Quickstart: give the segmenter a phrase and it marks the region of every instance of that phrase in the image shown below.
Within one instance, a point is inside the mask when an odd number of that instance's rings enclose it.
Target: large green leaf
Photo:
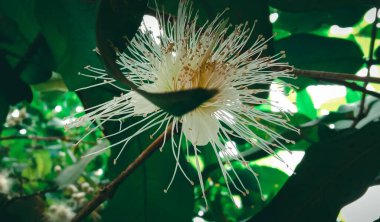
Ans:
[[[199,15],[199,25],[203,25],[207,21],[211,21],[219,14],[228,8],[224,15],[232,25],[236,25],[248,22],[249,26],[255,25],[250,41],[246,44],[249,46],[256,41],[257,36],[262,35],[266,38],[269,38],[273,35],[272,30],[272,25],[269,21],[269,12],[268,1],[250,0],[235,0],[237,1],[222,0],[217,2],[210,0],[192,0],[193,8]],[[156,8],[155,1],[159,8],[164,8],[164,11],[175,15],[177,11],[178,1],[176,0],[150,0],[149,4],[151,8]],[[268,55],[273,54],[273,49],[272,40],[268,44],[268,50],[264,52],[264,55]]]
[[[363,18],[364,13],[371,7],[367,6],[354,6],[356,7],[333,9],[335,10],[304,12],[306,11],[295,12],[277,11],[279,17],[274,24],[274,29],[280,29],[285,30],[293,34],[305,32],[309,32],[328,27],[328,26],[337,25],[341,27],[350,27],[354,25]],[[348,13],[351,16],[347,16]]]
[[[299,12],[320,11],[336,9],[355,7],[362,5],[369,5],[373,6],[375,5],[375,1],[371,0],[337,0],[333,1],[327,0],[311,0],[307,1],[301,0],[270,0],[270,5],[271,5],[282,10],[292,12]]]
[[[164,190],[169,183],[173,173],[175,165],[175,160],[171,148],[170,142],[167,143],[162,152],[157,151],[129,177],[125,181],[119,188],[111,201],[109,201],[108,206],[105,210],[103,216],[103,221],[116,221],[124,218],[128,220],[137,222],[142,221],[191,221],[193,213],[194,201],[194,194],[193,187],[178,170],[177,175],[169,191],[165,194]],[[113,178],[142,152],[142,150],[154,140],[148,139],[151,131],[138,137],[129,144],[124,152],[119,159],[116,165],[109,164],[109,177]],[[113,159],[118,154],[119,148],[112,148],[117,152],[113,152],[110,158]],[[189,164],[182,158],[181,163],[185,170]],[[112,141],[117,141],[125,136],[121,135]],[[129,120],[127,125],[134,120]],[[197,178],[191,178],[196,182]]]
[[[327,71],[345,73],[356,73],[362,65],[364,61],[363,58],[363,54],[358,45],[353,42],[346,40],[322,37],[308,34],[296,34],[275,42],[275,47],[278,51],[285,50],[287,57],[287,61],[292,65],[300,69]],[[298,77],[296,80],[286,79],[286,80],[302,88],[312,84],[316,84],[317,81],[302,77]]]
[[[30,87],[14,73],[14,71],[8,62],[5,58],[4,53],[3,55],[0,50],[0,77],[3,81],[0,81],[0,132],[5,121],[8,113],[9,106],[21,101],[25,99],[31,101],[32,97],[32,93]]]
[[[376,48],[378,49],[375,50],[375,55],[378,61],[379,64],[380,62],[380,46]]]
[[[36,0],[35,15],[41,27],[41,32],[44,36],[51,50],[57,66],[55,70],[62,75],[67,87],[72,90],[95,83],[92,79],[78,76],[78,72],[82,71],[85,66],[90,65],[97,67],[102,67],[99,60],[93,50],[96,46],[95,41],[95,22],[97,10],[97,3],[90,1],[58,1]]]
[[[14,70],[6,60],[3,54],[0,51],[0,77],[3,81],[0,81],[0,95],[2,95],[7,99],[10,104],[15,104],[25,99],[29,101],[31,101],[32,97],[32,93],[30,87],[22,80],[21,80],[19,76],[18,77],[14,71]]]
[[[17,73],[21,73],[20,78],[29,84],[35,84],[43,82],[49,80],[52,75],[52,71],[54,64],[53,57],[51,53],[50,49],[43,35],[39,33],[29,46],[22,59],[20,60],[15,68]]]
[[[0,127],[1,125],[0,130],[0,134],[1,132],[3,123],[6,121],[7,113],[8,115],[9,105],[10,105],[8,101],[7,101],[3,95],[0,95]]]
[[[268,222],[275,221],[335,221],[340,210],[343,206],[361,196],[377,175],[380,169],[380,163],[379,159],[380,153],[380,142],[376,133],[380,128],[380,123],[376,122],[368,125],[357,131],[347,130],[335,137],[330,136],[319,142],[311,146],[306,152],[305,157],[297,168],[296,175],[290,178],[283,188],[271,203],[265,209],[251,220],[257,222],[264,221]]]
[[[207,198],[209,202],[210,210],[205,215],[205,219],[212,221],[243,221],[262,210],[276,195],[288,178],[288,176],[283,172],[274,168],[264,166],[252,165],[252,169],[258,174],[258,178],[265,200],[262,199],[257,181],[252,173],[237,163],[233,163],[235,171],[244,185],[250,192],[244,196],[234,188],[232,183],[229,184],[232,190],[233,195],[239,196],[241,201],[241,207],[239,208],[232,202],[220,169],[218,168],[209,174],[205,176],[213,181],[213,185],[210,186],[207,191]],[[235,183],[239,183],[239,182],[234,174],[232,177]]]
[[[307,34],[297,34],[275,42],[276,49],[281,50],[285,50],[287,54],[287,59],[289,63],[300,69],[318,70],[347,73],[355,73],[362,65],[364,61],[363,58],[363,54],[358,45],[350,41],[346,40],[332,38],[328,38]]]
[[[358,32],[358,36],[364,37],[371,38],[372,34],[372,30],[373,24],[369,24],[369,25],[364,26],[366,27],[361,28],[359,34]],[[380,39],[380,32],[378,31],[377,30],[376,37],[374,38],[379,39]]]
[[[296,105],[297,103],[298,112],[305,115],[311,119],[315,119],[317,116],[317,112],[314,106],[312,99],[306,89],[303,89],[297,92],[297,94]]]
[[[19,0],[5,3],[4,1],[0,2],[0,25],[1,29],[0,34],[0,51],[4,51],[7,59],[10,63],[16,74],[21,76],[24,81],[30,84],[42,82],[50,78],[53,64],[52,58],[49,49],[43,36],[38,34],[39,32],[39,26],[34,15],[34,11],[35,1],[26,1]],[[19,7],[22,3],[23,7]]]
[[[17,198],[0,203],[0,213],[2,221],[25,222],[38,222],[42,221],[44,209],[44,202],[41,197],[36,195],[36,196],[25,197],[19,199]]]

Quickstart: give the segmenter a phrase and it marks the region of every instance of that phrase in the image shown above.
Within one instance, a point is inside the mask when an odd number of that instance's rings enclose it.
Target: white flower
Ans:
[[[51,222],[68,222],[72,220],[74,218],[75,214],[72,208],[65,204],[53,204],[46,210],[45,215],[46,221]]]
[[[198,28],[197,23],[198,16],[192,13],[191,6],[187,1],[180,1],[176,20],[165,20],[158,14],[159,22],[162,29],[160,37],[154,36],[150,31],[139,30],[132,41],[128,44],[127,53],[121,53],[117,62],[127,78],[143,89],[150,92],[169,92],[196,88],[217,89],[218,94],[192,111],[180,117],[173,116],[161,110],[136,92],[121,88],[114,84],[115,80],[110,77],[103,70],[87,66],[91,73],[83,75],[104,81],[96,85],[109,84],[124,91],[126,93],[107,102],[86,110],[87,114],[68,124],[68,128],[96,121],[101,121],[87,135],[107,121],[121,121],[134,116],[143,116],[141,120],[107,137],[114,136],[136,126],[140,126],[136,132],[120,141],[107,147],[106,149],[120,144],[124,145],[115,161],[119,157],[128,142],[136,136],[152,128],[159,129],[172,127],[171,143],[174,156],[177,161],[173,177],[165,191],[169,188],[178,169],[193,183],[187,176],[178,161],[181,149],[185,149],[185,155],[189,156],[189,149],[193,146],[201,189],[205,194],[199,159],[199,155],[203,146],[210,144],[218,159],[225,180],[231,182],[233,186],[245,195],[248,191],[240,181],[236,182],[232,178],[237,175],[234,170],[227,171],[224,165],[236,161],[240,161],[256,176],[243,157],[238,151],[225,146],[226,142],[231,141],[231,136],[238,137],[258,147],[271,154],[276,155],[272,149],[278,147],[286,149],[283,143],[291,142],[263,124],[269,123],[296,131],[298,130],[291,126],[280,115],[267,113],[254,108],[261,104],[268,104],[275,105],[271,101],[256,97],[257,93],[269,90],[254,88],[260,84],[270,85],[274,79],[281,77],[292,77],[288,73],[291,67],[284,63],[276,62],[285,56],[283,52],[271,57],[260,57],[267,46],[263,37],[259,36],[251,47],[246,45],[252,32],[247,23],[231,28],[227,21],[221,18],[223,13],[219,15],[212,21]],[[253,127],[260,130],[271,137],[273,141],[266,141],[249,128]],[[176,131],[179,135],[179,141],[175,141],[173,135]],[[188,142],[186,147],[181,147],[184,139]],[[274,67],[282,71],[272,71]],[[218,154],[223,153],[223,160]]]
[[[13,184],[13,180],[10,178],[9,177],[9,172],[5,171],[1,171],[3,172],[0,172],[0,193],[8,194],[11,190]]]

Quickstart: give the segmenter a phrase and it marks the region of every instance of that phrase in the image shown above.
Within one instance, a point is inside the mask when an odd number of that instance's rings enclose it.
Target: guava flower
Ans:
[[[223,13],[219,14],[214,20],[198,28],[197,23],[198,15],[193,13],[191,4],[187,1],[180,1],[176,18],[166,20],[158,13],[157,15],[161,29],[161,33],[158,37],[146,29],[140,29],[132,40],[128,43],[127,52],[118,54],[118,63],[127,78],[143,89],[150,92],[170,92],[196,88],[217,89],[218,94],[201,105],[194,110],[180,117],[168,114],[137,93],[128,89],[124,89],[115,84],[115,80],[108,76],[104,70],[88,66],[89,74],[81,74],[102,81],[98,84],[86,88],[107,84],[112,85],[125,93],[107,102],[85,110],[85,115],[70,122],[68,128],[99,121],[98,125],[90,130],[87,135],[108,121],[120,121],[137,116],[142,116],[140,120],[124,128],[120,128],[118,132],[104,137],[109,138],[138,126],[138,130],[120,141],[110,145],[106,149],[122,144],[123,146],[115,161],[117,160],[128,143],[136,136],[153,128],[157,130],[151,135],[152,139],[158,132],[168,128],[172,130],[170,141],[173,154],[177,163],[175,167],[173,176],[165,192],[169,189],[178,170],[182,172],[192,185],[194,183],[188,176],[178,161],[181,154],[189,158],[189,149],[193,149],[195,162],[201,187],[205,198],[205,190],[200,165],[199,156],[204,146],[209,145],[215,153],[228,188],[231,194],[230,183],[243,194],[249,193],[233,168],[228,171],[225,166],[230,165],[232,161],[238,161],[244,164],[248,170],[257,176],[238,150],[233,150],[224,145],[234,137],[240,138],[254,146],[258,147],[271,154],[276,155],[273,149],[277,147],[287,149],[283,144],[291,142],[270,128],[266,124],[276,125],[296,131],[281,115],[263,112],[254,107],[262,104],[275,105],[272,101],[257,97],[257,93],[269,91],[265,89],[258,89],[257,86],[270,85],[272,81],[280,77],[292,77],[288,72],[292,69],[287,64],[277,61],[284,57],[283,52],[270,57],[261,57],[262,52],[267,48],[266,41],[262,36],[258,37],[253,45],[247,45],[253,29],[247,24],[242,24],[232,28],[226,19],[222,18]],[[261,130],[261,134],[269,135],[272,141],[265,140],[251,129]],[[180,135],[175,139],[174,134]],[[237,176],[237,181],[232,179]]]

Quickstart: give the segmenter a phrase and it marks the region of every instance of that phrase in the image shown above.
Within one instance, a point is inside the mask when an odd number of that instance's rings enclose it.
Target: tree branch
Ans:
[[[79,211],[72,221],[73,222],[77,222],[83,220],[87,216],[105,201],[112,198],[118,188],[126,178],[130,175],[146,160],[157,150],[158,150],[160,146],[163,142],[165,137],[170,136],[172,131],[172,127],[171,125],[154,141],[123,171],[112,181],[99,191],[99,193]]]
[[[364,87],[360,86],[357,84],[352,82],[348,82],[341,80],[327,80],[321,79],[322,81],[326,81],[337,84],[345,86],[351,89],[356,91],[360,91],[367,94],[375,97],[380,99],[380,93],[378,93],[374,91],[369,90]]]
[[[348,80],[365,82],[374,83],[379,83],[380,85],[380,78],[372,77],[362,77],[351,74],[338,73],[334,72],[317,71],[313,70],[308,70],[294,69],[292,72],[294,75],[312,78],[323,79],[327,81],[332,80],[342,80],[340,81]]]

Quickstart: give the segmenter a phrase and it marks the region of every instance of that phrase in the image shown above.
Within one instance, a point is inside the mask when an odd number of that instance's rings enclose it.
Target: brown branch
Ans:
[[[66,142],[71,142],[76,143],[77,141],[78,140],[67,138],[69,137],[62,136],[64,137],[51,136],[53,137],[44,137],[29,135],[16,135],[12,136],[0,137],[0,141],[5,140],[23,139],[35,140],[40,141],[54,141],[58,140]],[[93,145],[95,145],[98,143],[94,142],[85,141],[81,143],[85,143]]]
[[[323,79],[327,81],[332,80],[348,80],[365,82],[374,83],[379,83],[380,85],[380,78],[372,77],[362,77],[351,74],[340,73],[332,72],[318,71],[312,70],[308,70],[294,69],[292,72],[294,75],[312,78]]]
[[[365,87],[360,86],[357,84],[353,82],[348,82],[344,80],[348,80],[359,81],[367,82],[380,83],[380,78],[370,77],[362,77],[356,76],[352,74],[348,74],[322,71],[308,70],[294,69],[292,72],[294,75],[317,79],[322,81],[329,82],[345,86],[352,89],[353,90],[362,92],[380,99],[380,93],[366,89]]]
[[[152,155],[155,151],[159,149],[160,146],[163,142],[165,137],[170,136],[172,131],[172,126],[170,125],[167,129],[142,152],[133,162],[129,164],[127,168],[123,171],[112,181],[99,191],[99,193],[79,211],[72,221],[73,222],[77,222],[83,220],[87,216],[105,201],[111,199],[114,195],[118,188],[126,178],[134,172],[138,167],[140,165]]]
[[[380,99],[380,93],[378,93],[374,91],[369,90],[364,87],[357,85],[356,83],[343,81],[341,80],[327,80],[321,79],[322,81],[326,81],[337,84],[345,86],[355,91],[360,91],[367,94],[375,97]]]

